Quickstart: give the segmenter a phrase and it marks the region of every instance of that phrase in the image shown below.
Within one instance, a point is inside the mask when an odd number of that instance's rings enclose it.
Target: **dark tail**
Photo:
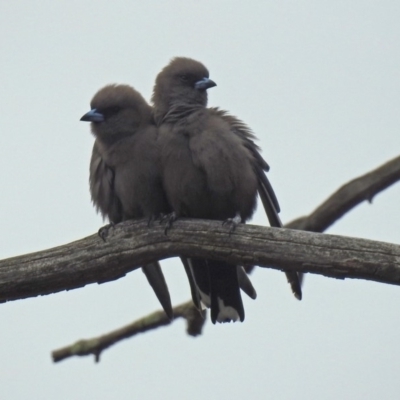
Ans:
[[[199,290],[194,279],[193,272],[190,266],[189,262],[186,258],[180,257],[185,269],[188,279],[190,285],[192,298],[193,302],[198,310],[202,313],[203,308],[207,307],[204,303],[202,307],[202,304],[200,297]],[[237,266],[237,272],[240,289],[245,293],[252,299],[256,299],[257,295],[256,291],[253,286],[244,268],[240,266]],[[203,285],[203,290],[210,290],[209,282],[205,282]],[[208,298],[209,298],[208,307],[210,307],[211,303],[211,296],[209,293]],[[203,268],[207,268],[206,264]]]
[[[238,275],[238,271],[236,266],[225,262],[206,259],[192,258],[187,260],[199,295],[200,302],[206,307],[211,308],[211,319],[213,323],[219,322],[244,321],[244,309],[240,293],[240,289]]]
[[[165,312],[169,319],[173,321],[173,311],[169,291],[163,274],[159,262],[153,262],[155,263],[148,264],[142,267],[142,270],[146,277],[150,285],[155,293]]]

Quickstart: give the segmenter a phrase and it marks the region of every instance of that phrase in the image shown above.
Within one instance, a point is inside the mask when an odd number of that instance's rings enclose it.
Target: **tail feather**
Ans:
[[[208,260],[199,258],[189,258],[187,260],[197,291],[201,309],[210,308],[211,306],[211,289],[209,267]]]
[[[142,270],[146,277],[149,283],[156,295],[166,314],[171,321],[174,318],[170,295],[166,281],[162,272],[160,264],[157,262],[153,262],[155,263],[148,264],[142,267]]]
[[[190,266],[190,259],[187,259],[183,257],[181,257],[182,264],[184,265],[185,271],[187,275],[191,291],[192,299],[193,302],[195,306],[199,311],[200,312],[202,312],[202,308],[201,301],[198,289],[195,282],[192,270]]]
[[[194,258],[188,259],[189,267],[199,294],[201,304],[205,307],[211,308],[211,319],[213,323],[219,322],[244,321],[244,310],[240,292],[238,273],[237,267],[222,261],[217,261],[208,259]]]
[[[209,266],[211,297],[211,319],[213,323],[218,322],[228,322],[240,320],[242,322],[245,316],[244,309],[240,293],[240,289],[238,275],[236,266],[220,261],[208,260]]]

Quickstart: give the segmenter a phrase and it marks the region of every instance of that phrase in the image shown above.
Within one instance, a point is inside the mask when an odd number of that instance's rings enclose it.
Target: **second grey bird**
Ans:
[[[172,60],[157,76],[152,99],[154,106],[155,123],[159,126],[159,135],[163,181],[168,200],[177,216],[245,222],[253,215],[258,191],[272,226],[282,226],[278,216],[279,206],[276,197],[264,173],[269,168],[259,153],[259,149],[254,143],[254,137],[249,128],[239,120],[218,109],[207,108],[207,89],[217,85],[209,77],[209,73],[203,64],[188,58],[179,57]],[[211,308],[212,322],[225,322],[244,318],[244,311],[240,295],[237,271],[236,267],[225,262],[191,258],[189,265],[202,302]],[[288,279],[297,298],[301,298],[301,288],[297,273],[287,273]]]
[[[81,121],[90,121],[92,132],[96,139],[94,145],[90,165],[90,190],[93,203],[102,216],[115,224],[129,219],[146,217],[150,219],[170,211],[161,183],[158,146],[156,141],[157,135],[157,129],[152,121],[152,112],[151,108],[140,94],[129,85],[108,85],[97,92],[91,102],[91,110],[82,117]],[[173,318],[172,306],[168,289],[158,261],[141,267],[169,318]]]

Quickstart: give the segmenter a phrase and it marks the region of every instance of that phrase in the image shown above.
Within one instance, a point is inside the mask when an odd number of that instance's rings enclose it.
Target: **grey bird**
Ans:
[[[152,98],[154,109],[154,117],[159,130],[159,136],[163,185],[169,202],[177,217],[185,217],[224,220],[232,224],[247,221],[254,213],[258,191],[272,226],[282,226],[278,217],[279,207],[276,197],[264,172],[269,169],[254,142],[255,137],[251,131],[243,122],[223,111],[213,108],[207,109],[207,90],[217,84],[209,78],[209,73],[203,64],[188,58],[179,57],[173,59],[157,76]],[[211,308],[211,322],[227,322],[244,319],[244,311],[239,289],[238,267],[225,262],[192,258],[188,262],[188,268],[197,289],[197,295],[203,305]],[[301,288],[297,273],[289,273],[288,277],[297,298],[301,298]]]
[[[150,220],[162,214],[168,213],[170,209],[163,190],[160,173],[160,163],[157,141],[157,129],[153,122],[152,115],[152,109],[138,92],[128,85],[108,85],[97,92],[90,103],[91,110],[82,117],[80,121],[91,121],[91,130],[96,139],[93,148],[90,164],[90,191],[92,199],[97,211],[112,224],[131,219],[146,217]],[[166,313],[169,318],[173,319],[173,313],[169,291],[158,261],[141,267]]]

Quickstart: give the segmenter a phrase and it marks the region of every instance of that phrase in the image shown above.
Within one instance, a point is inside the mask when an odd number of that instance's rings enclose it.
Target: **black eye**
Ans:
[[[121,107],[117,106],[113,106],[111,107],[101,108],[103,109],[99,110],[104,115],[105,119],[111,118],[112,117],[118,114],[122,109]]]
[[[181,74],[179,77],[182,82],[187,82],[189,80],[189,76],[185,74]]]

